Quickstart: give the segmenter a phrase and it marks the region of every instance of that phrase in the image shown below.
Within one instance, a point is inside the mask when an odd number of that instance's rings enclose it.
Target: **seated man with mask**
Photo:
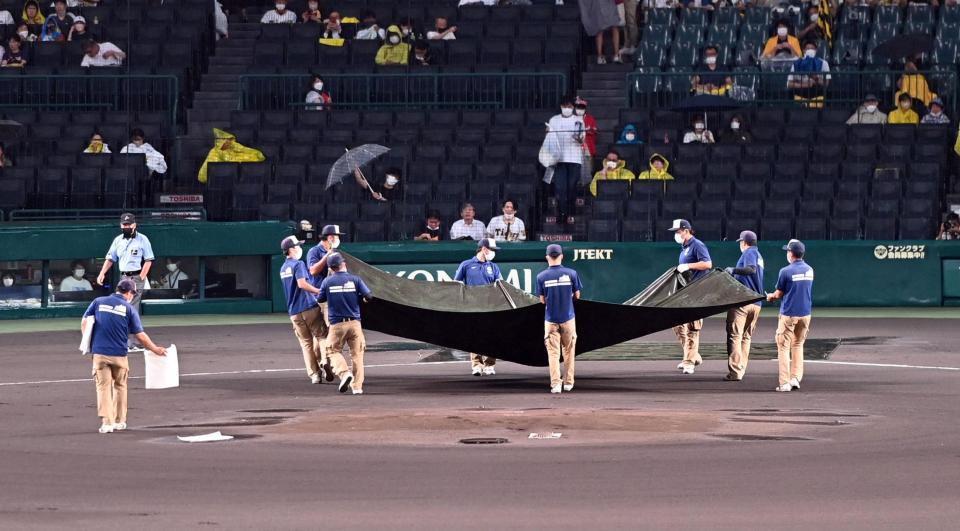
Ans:
[[[180,289],[180,283],[190,279],[180,268],[180,260],[176,258],[168,258],[166,266],[167,272],[161,279],[161,289]]]
[[[84,264],[82,262],[76,261],[71,264],[72,276],[66,277],[62,280],[59,286],[59,291],[63,292],[78,291],[91,291],[93,290],[92,286],[88,280],[84,278],[86,271]]]

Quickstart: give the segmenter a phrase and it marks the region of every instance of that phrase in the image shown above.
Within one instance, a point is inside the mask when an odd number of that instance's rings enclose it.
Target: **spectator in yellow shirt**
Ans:
[[[387,30],[387,42],[380,47],[375,58],[375,63],[380,66],[403,65],[408,65],[411,45],[402,41],[402,36],[400,28],[395,25],[390,25]]]
[[[635,177],[634,173],[625,167],[625,161],[620,159],[619,153],[614,150],[610,150],[604,160],[603,167],[600,171],[596,172],[589,186],[590,191],[593,196],[597,196],[597,190],[598,182],[604,180],[622,180],[633,181]]]
[[[936,98],[937,94],[930,89],[928,82],[924,75],[919,73],[916,62],[911,60],[906,62],[904,75],[898,81],[898,90],[895,96],[898,102],[901,94],[905,93],[922,102],[925,106],[929,106],[932,100]]]
[[[799,40],[794,36],[789,34],[788,24],[784,21],[780,21],[777,25],[776,35],[769,38],[766,43],[763,50],[762,57],[766,59],[774,58],[783,59],[797,59],[801,57],[802,53]]]
[[[919,116],[915,111],[911,109],[912,105],[912,99],[910,95],[906,93],[902,93],[898,98],[898,108],[889,113],[887,123],[890,124],[919,124]]]

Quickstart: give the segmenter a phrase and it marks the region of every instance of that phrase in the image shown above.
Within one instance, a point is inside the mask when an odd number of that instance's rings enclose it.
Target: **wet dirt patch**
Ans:
[[[746,434],[710,434],[711,437],[728,440],[739,441],[812,441],[816,439],[806,437],[794,436],[770,436]]]

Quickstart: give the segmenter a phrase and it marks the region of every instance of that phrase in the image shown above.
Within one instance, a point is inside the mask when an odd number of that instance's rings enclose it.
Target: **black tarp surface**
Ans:
[[[456,282],[433,282],[404,279],[378,269],[343,252],[350,271],[363,279],[373,292],[374,299],[362,307],[363,328],[454,349],[486,355],[530,366],[547,366],[544,342],[544,309],[537,298],[502,282],[488,286],[468,287]],[[672,267],[643,291],[623,304],[611,304],[582,299],[575,303],[577,327],[577,354],[613,345],[760,300],[762,295],[750,290],[722,271],[717,270],[688,285]],[[583,296],[589,296],[589,286],[585,286]]]

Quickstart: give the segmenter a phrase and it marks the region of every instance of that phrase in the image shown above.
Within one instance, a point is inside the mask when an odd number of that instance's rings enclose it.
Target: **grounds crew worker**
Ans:
[[[503,278],[498,265],[493,262],[497,250],[496,240],[492,238],[484,238],[478,242],[476,255],[472,258],[461,263],[454,276],[455,281],[463,282],[467,286],[478,286],[492,284]],[[496,358],[470,353],[472,375],[477,376],[485,375],[489,376],[496,374],[495,368]]]
[[[726,322],[728,362],[728,374],[724,377],[725,381],[742,381],[749,359],[752,335],[756,328],[760,315],[761,303],[757,302],[728,310]],[[758,293],[764,293],[763,289],[764,261],[757,248],[757,237],[754,232],[747,230],[741,232],[738,239],[741,255],[735,267],[729,267],[724,270],[739,282]]]
[[[132,304],[137,311],[141,311],[140,304],[144,287],[155,258],[151,243],[147,237],[137,231],[136,217],[131,213],[123,213],[120,220],[121,234],[114,239],[108,251],[103,265],[97,279],[97,283],[102,286],[111,267],[117,262],[122,279],[129,279],[134,282],[136,289]],[[138,348],[132,341],[128,343],[128,348],[132,350]]]
[[[546,248],[546,259],[549,267],[537,275],[537,283],[540,302],[545,305],[544,339],[547,352],[551,382],[550,392],[556,394],[562,390],[566,392],[572,391],[574,386],[575,352],[577,335],[575,317],[574,300],[580,298],[582,287],[578,274],[572,269],[562,266],[563,252],[561,245],[551,244]],[[560,364],[561,350],[564,360],[564,371],[561,379]]]
[[[339,225],[327,225],[322,228],[319,244],[312,248],[307,255],[307,264],[311,277],[311,284],[319,289],[328,272],[326,257],[330,252],[338,248],[340,244],[341,231]],[[321,351],[322,357],[328,362],[320,368],[325,372],[326,381],[333,381],[333,372],[329,362],[328,353],[329,347],[328,332],[330,324],[326,303],[321,303],[320,307],[323,330],[315,347]]]
[[[144,331],[138,313],[131,303],[136,295],[137,287],[133,280],[124,277],[118,284],[115,294],[94,299],[82,317],[94,317],[90,347],[93,374],[96,385],[98,415],[103,419],[98,433],[108,433],[125,430],[127,426],[127,381],[129,369],[127,341],[129,334],[133,334],[150,351],[160,356],[166,356],[166,349],[155,345]],[[81,331],[85,333],[88,321],[82,320]]]
[[[326,260],[331,273],[323,282],[320,290],[319,301],[328,303],[330,326],[329,334],[330,346],[330,356],[334,371],[340,378],[339,392],[344,393],[350,386],[354,395],[363,394],[365,340],[361,324],[360,301],[369,302],[372,298],[372,292],[360,278],[347,272],[344,257],[338,253],[331,253]],[[348,369],[342,354],[344,343],[349,344],[352,361],[352,371]]]
[[[321,367],[330,366],[324,351],[317,352],[321,334],[327,332],[316,296],[321,291],[309,283],[310,277],[305,264],[300,260],[303,253],[300,241],[294,236],[290,236],[281,241],[281,248],[287,258],[280,269],[280,276],[287,302],[288,312],[296,336],[300,344],[307,373],[313,385],[321,383]],[[333,380],[328,375],[328,381]]]
[[[789,265],[780,270],[775,292],[767,296],[768,302],[782,298],[776,338],[779,366],[779,385],[774,389],[779,392],[786,392],[799,389],[803,376],[803,346],[810,327],[812,308],[812,288],[814,277],[814,270],[804,261],[805,247],[801,241],[793,239],[784,247]]]
[[[670,231],[675,233],[675,241],[682,246],[677,271],[682,274],[691,273],[686,276],[688,283],[693,282],[706,275],[712,267],[712,262],[707,248],[701,241],[694,237],[691,224],[686,219],[674,219]],[[673,328],[683,348],[683,359],[677,367],[685,374],[694,374],[695,366],[700,365],[702,360],[699,350],[699,334],[704,320],[700,319],[689,323],[679,325]]]

